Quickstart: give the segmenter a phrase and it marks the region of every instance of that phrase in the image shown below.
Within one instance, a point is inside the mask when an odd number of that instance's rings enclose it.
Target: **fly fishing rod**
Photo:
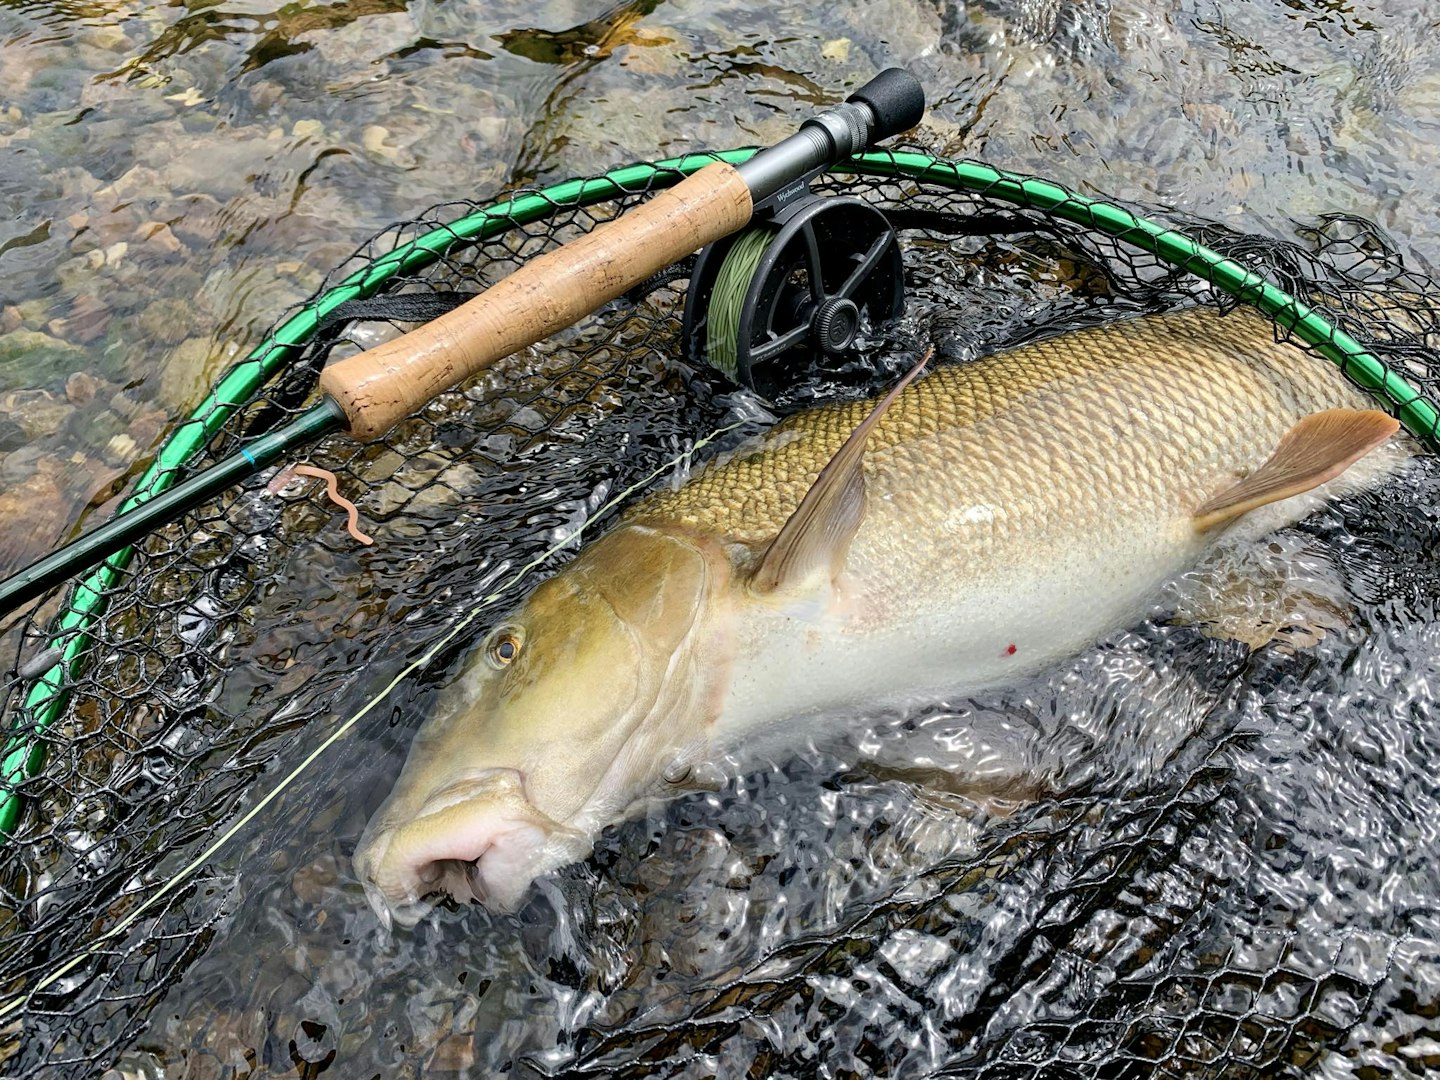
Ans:
[[[908,130],[920,122],[925,106],[923,87],[907,70],[886,69],[837,106],[809,118],[794,135],[736,165],[717,161],[622,216],[525,265],[461,306],[393,340],[325,368],[320,377],[321,400],[293,421],[248,443],[236,453],[146,501],[126,506],[112,521],[80,537],[0,583],[0,615],[38,597],[62,581],[118,553],[162,525],[327,434],[344,431],[359,441],[374,439],[438,395],[511,354],[570,325],[689,254],[745,227],[760,210],[776,210],[807,193],[809,180],[879,141]]]

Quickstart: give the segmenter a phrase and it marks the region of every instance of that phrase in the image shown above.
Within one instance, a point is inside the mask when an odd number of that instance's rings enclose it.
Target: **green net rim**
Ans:
[[[1272,284],[1257,273],[1175,231],[1110,202],[1080,195],[1057,183],[1007,172],[979,162],[947,160],[916,151],[880,151],[862,154],[836,167],[836,173],[903,178],[963,191],[1041,211],[1124,242],[1203,279],[1229,295],[1266,313],[1283,332],[1292,334],[1344,369],[1357,384],[1388,404],[1404,427],[1432,449],[1440,449],[1440,411],[1412,384],[1308,304]],[[118,513],[126,513],[171,487],[179,474],[241,406],[312,338],[323,319],[343,302],[371,297],[397,275],[424,269],[459,244],[485,240],[567,209],[580,208],[629,194],[667,188],[716,160],[738,165],[758,151],[754,147],[629,165],[598,177],[570,180],[536,191],[519,193],[429,231],[354,272],[294,313],[230,370],[167,439]],[[31,686],[0,765],[0,841],[12,836],[22,810],[18,786],[39,772],[46,754],[42,735],[65,707],[67,682],[89,644],[89,629],[103,612],[105,591],[116,583],[133,557],[133,547],[117,552],[79,582],[53,626],[49,648],[60,652],[58,660]]]

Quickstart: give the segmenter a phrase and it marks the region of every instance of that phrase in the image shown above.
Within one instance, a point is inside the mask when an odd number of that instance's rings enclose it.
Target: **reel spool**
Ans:
[[[765,393],[787,381],[781,374],[850,350],[865,320],[875,324],[898,316],[904,308],[903,264],[895,231],[883,213],[856,197],[811,195],[789,203],[769,220],[705,247],[696,262],[685,304],[683,332],[687,358],[717,368],[737,382]]]

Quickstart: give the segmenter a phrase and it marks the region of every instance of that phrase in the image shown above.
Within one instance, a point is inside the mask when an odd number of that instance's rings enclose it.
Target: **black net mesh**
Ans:
[[[514,919],[452,910],[402,942],[381,938],[348,871],[348,854],[453,655],[447,651],[314,761],[223,848],[202,858],[212,840],[303,763],[359,706],[479,603],[505,608],[574,547],[515,577],[605,503],[730,423],[752,432],[765,416],[756,398],[678,360],[683,279],[631,296],[440,398],[372,445],[329,438],[305,459],[335,472],[377,544],[359,549],[314,479],[269,491],[265,474],[148,538],[113,589],[64,685],[43,768],[20,786],[25,809],[0,861],[0,1067],[6,1076],[186,1076],[490,1074],[604,1076],[1169,1076],[1378,1075],[1439,1065],[1440,945],[1431,911],[1440,785],[1432,701],[1435,479],[1343,504],[1296,532],[1305,546],[1340,551],[1375,652],[1347,637],[1300,657],[1236,651],[1156,620],[1054,677],[1051,693],[874,719],[868,730],[891,753],[986,717],[1038,732],[1030,747],[1070,764],[1056,790],[981,828],[964,850],[921,842],[928,829],[962,833],[972,819],[880,753],[817,750],[606,834],[591,862],[560,874]],[[892,212],[905,248],[908,312],[893,326],[870,328],[860,357],[795,379],[772,410],[875,389],[933,340],[952,361],[1102,319],[1229,299],[1159,260],[1045,214],[905,178],[841,177],[822,183]],[[1440,397],[1435,284],[1365,222],[1335,217],[1283,243],[1180,220],[1192,236],[1262,269],[1321,308],[1434,399]],[[1106,769],[1099,736],[1076,716],[1107,708],[1102,732],[1124,731],[1133,702],[1074,698],[1073,684],[1140,650],[1153,670],[1207,671],[1205,721],[1145,770]],[[390,293],[471,293],[649,193],[585,209],[566,207],[482,243],[459,243],[426,271],[393,279]],[[227,422],[194,466],[201,467],[308,404],[322,347],[309,344]],[[4,633],[12,670],[4,716],[22,733],[45,703],[25,705],[65,594],[57,591]],[[332,282],[478,205],[462,202],[385,231],[331,276]],[[369,346],[404,326],[355,323],[333,355]],[[1314,782],[1343,761],[1357,790]],[[1384,675],[1398,655],[1411,677]]]

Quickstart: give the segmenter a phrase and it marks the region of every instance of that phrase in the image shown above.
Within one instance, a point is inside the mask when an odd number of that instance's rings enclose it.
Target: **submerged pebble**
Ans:
[[[70,372],[85,369],[87,356],[85,351],[57,337],[34,330],[17,329],[0,337],[0,390],[22,392],[19,388],[43,386],[55,379],[59,385]]]
[[[56,337],[78,345],[86,345],[101,337],[109,325],[110,311],[107,305],[97,297],[83,295],[76,297],[65,317],[50,320],[45,328]]]
[[[45,389],[12,391],[0,397],[0,412],[12,419],[19,427],[28,440],[40,440],[53,435],[68,421],[75,411],[75,406]]]

